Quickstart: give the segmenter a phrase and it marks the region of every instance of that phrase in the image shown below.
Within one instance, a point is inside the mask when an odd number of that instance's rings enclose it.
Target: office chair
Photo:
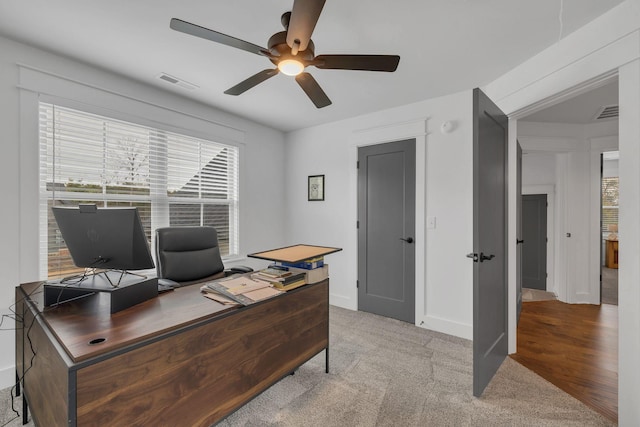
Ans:
[[[190,226],[186,227],[166,227],[157,229],[155,243],[157,277],[160,285],[174,287],[188,285],[224,277],[229,274],[252,272],[252,268],[240,266],[225,270],[221,257],[216,228],[208,226]]]

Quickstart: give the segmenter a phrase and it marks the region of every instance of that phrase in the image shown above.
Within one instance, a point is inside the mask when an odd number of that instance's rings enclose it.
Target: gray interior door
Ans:
[[[495,104],[479,89],[473,89],[473,173],[474,179],[473,204],[474,208],[473,229],[474,252],[469,256],[474,259],[473,302],[474,306],[473,319],[473,392],[475,396],[480,396],[507,355],[507,298],[506,275],[507,258],[506,245],[506,160],[508,133],[507,118]]]
[[[547,247],[547,194],[537,194],[535,195],[523,195],[523,202],[522,224],[523,230],[523,287],[533,289],[546,290],[546,283],[547,273],[546,269]]]
[[[524,243],[522,227],[522,149],[518,141],[517,146],[517,169],[516,174],[517,178],[516,187],[516,264],[516,275],[517,321],[519,322],[521,310],[522,310],[522,269],[523,255],[522,244]]]
[[[415,139],[358,148],[358,309],[412,323],[415,323],[415,246],[414,242],[415,218]]]

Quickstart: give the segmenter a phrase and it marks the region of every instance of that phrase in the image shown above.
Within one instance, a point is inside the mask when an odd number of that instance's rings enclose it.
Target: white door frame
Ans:
[[[577,44],[582,49],[589,50],[578,59],[563,59],[559,49],[551,49],[548,57],[556,59],[549,71],[542,66],[536,71],[536,65],[530,65],[539,75],[530,81],[508,82],[510,75],[503,80],[492,83],[494,90],[505,95],[493,97],[510,117],[509,140],[509,183],[516,183],[516,170],[517,119],[554,104],[584,91],[592,90],[602,81],[617,75],[619,79],[619,104],[620,108],[619,127],[620,181],[629,183],[621,191],[620,197],[630,202],[620,207],[619,220],[621,233],[620,244],[619,293],[619,383],[618,387],[619,421],[621,425],[637,425],[640,420],[640,408],[635,400],[640,393],[640,371],[637,357],[640,353],[640,342],[638,336],[640,329],[640,289],[634,285],[640,282],[640,266],[635,259],[640,252],[640,224],[637,220],[640,216],[640,173],[638,166],[640,162],[640,124],[638,120],[640,113],[640,28],[636,23],[633,31],[609,43]],[[515,262],[509,262],[509,352],[514,353],[516,349],[517,330],[517,299]],[[515,261],[516,247],[515,219],[516,215],[515,186],[511,185],[509,192],[509,259]],[[637,19],[638,11],[626,10],[638,6],[631,3],[621,5],[618,29],[624,24],[626,19]],[[486,92],[493,94],[490,87]]]
[[[426,154],[427,118],[420,118],[415,120],[370,128],[354,131],[349,142],[349,154],[350,162],[353,166],[349,172],[349,188],[352,195],[348,208],[348,216],[357,222],[357,174],[356,163],[358,159],[358,148],[368,146],[408,139],[415,139],[416,149],[415,155],[416,159],[415,230],[415,255],[416,259],[415,268],[415,325],[424,326],[425,311],[426,262],[421,261],[426,259],[426,228],[425,224],[426,214]],[[353,286],[351,295],[346,298],[342,297],[350,305],[344,305],[357,310],[357,289]],[[358,248],[358,234],[355,226],[349,229],[349,240],[353,242],[355,248]],[[349,283],[357,283],[357,268],[349,270]],[[351,265],[358,266],[358,254],[355,250],[354,257],[348,260]]]

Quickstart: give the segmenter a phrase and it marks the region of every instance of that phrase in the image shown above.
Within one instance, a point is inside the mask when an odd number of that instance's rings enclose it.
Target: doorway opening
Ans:
[[[606,273],[606,240],[614,241],[615,236],[608,237],[617,227],[617,193],[615,203],[607,201],[603,193],[605,184],[612,184],[603,178],[612,174],[604,172],[602,157],[608,158],[613,155],[601,153],[617,150],[618,122],[617,114],[601,119],[602,112],[618,103],[618,81],[615,77],[589,91],[518,120],[518,138],[523,150],[522,184],[524,193],[546,187],[553,189],[554,210],[547,215],[555,220],[556,226],[546,249],[553,252],[554,267],[547,264],[550,279],[547,288],[558,296],[559,301],[524,302],[517,330],[517,351],[512,357],[610,419],[617,420],[618,355],[617,320],[617,306],[604,303],[604,289],[599,276]],[[566,360],[566,353],[592,355],[592,360]],[[616,220],[605,219],[605,206],[609,216],[615,208]],[[557,325],[556,329],[545,331],[545,323]],[[580,331],[579,325],[589,323],[591,329]],[[571,318],[576,323],[569,327],[559,327],[568,323]],[[542,312],[546,319],[537,318]],[[554,352],[553,348],[566,350]],[[568,377],[567,372],[575,373]]]
[[[555,299],[555,294],[547,290],[547,245],[548,241],[547,234],[547,211],[548,205],[547,194],[523,194],[522,200],[522,300],[527,301],[551,299]]]
[[[618,219],[619,197],[619,176],[618,171],[619,151],[611,151],[602,153],[602,164],[601,185],[602,191],[601,202],[601,230],[602,234],[601,261],[601,303],[605,304],[618,305]]]

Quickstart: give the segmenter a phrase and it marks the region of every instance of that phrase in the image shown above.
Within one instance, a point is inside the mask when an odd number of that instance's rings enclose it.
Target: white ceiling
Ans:
[[[622,2],[618,0],[416,0],[327,0],[313,36],[317,54],[398,54],[402,58],[395,74],[308,68],[334,103],[328,107],[317,110],[291,77],[279,75],[237,97],[222,94],[225,90],[261,70],[273,67],[266,58],[170,30],[169,20],[176,17],[263,46],[271,35],[281,30],[280,15],[292,7],[292,0],[178,0],[0,0],[0,34],[68,56],[165,89],[285,131],[306,127],[458,92],[486,84]],[[163,72],[200,86],[194,91],[177,88],[157,78]]]
[[[617,120],[617,118],[612,118],[596,120],[595,117],[601,112],[603,108],[614,105],[618,106],[618,79],[603,86],[562,102],[530,115],[522,119],[523,121],[536,122],[583,124],[594,123],[607,120]]]

